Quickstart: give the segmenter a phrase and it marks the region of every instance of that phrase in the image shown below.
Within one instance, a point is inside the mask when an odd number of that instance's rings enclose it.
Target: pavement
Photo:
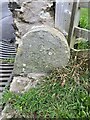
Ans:
[[[12,14],[8,7],[8,0],[0,0],[0,8],[1,6],[0,11],[0,28],[1,26],[0,30],[1,28],[0,33],[0,40],[4,39],[8,41],[13,40],[15,40],[15,33],[14,35],[15,31],[12,25],[13,25],[13,21]]]

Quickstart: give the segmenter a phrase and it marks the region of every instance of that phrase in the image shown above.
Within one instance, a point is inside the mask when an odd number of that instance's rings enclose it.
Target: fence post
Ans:
[[[70,23],[68,35],[68,43],[70,46],[70,48],[73,48],[75,41],[75,37],[73,36],[74,34],[74,27],[77,26],[78,26],[79,22],[80,15],[79,2],[81,0],[76,0],[78,1],[74,0],[73,4],[72,13],[70,21]]]
[[[80,10],[78,9],[80,0],[71,0],[66,2],[66,0],[56,0],[56,5],[55,20],[55,27],[61,31],[65,36],[68,36],[68,43],[72,49],[73,46],[75,41],[73,35],[74,30],[74,26],[78,26],[80,15]]]
[[[55,17],[55,27],[61,31],[65,36],[67,36],[69,31],[70,21],[72,9],[73,4],[73,0],[72,0],[69,2],[67,1],[66,3],[66,0],[56,0],[56,4]]]

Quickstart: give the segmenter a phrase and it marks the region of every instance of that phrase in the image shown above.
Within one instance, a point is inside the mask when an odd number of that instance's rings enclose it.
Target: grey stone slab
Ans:
[[[66,40],[62,33],[57,30],[54,28],[40,26],[36,26],[38,27],[35,27],[30,31],[23,36],[22,39],[22,44],[19,46],[18,51],[16,57],[14,70],[14,74],[19,74],[26,73],[24,74],[33,73],[47,73],[54,69],[58,67],[61,68],[66,65],[70,57],[70,51]]]

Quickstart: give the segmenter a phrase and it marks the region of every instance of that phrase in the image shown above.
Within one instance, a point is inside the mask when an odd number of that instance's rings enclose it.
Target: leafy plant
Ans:
[[[90,45],[89,47],[89,41],[80,41],[82,42],[78,43],[78,49],[89,49]]]
[[[83,39],[78,39],[74,46],[76,49],[90,49],[90,41],[87,41]]]

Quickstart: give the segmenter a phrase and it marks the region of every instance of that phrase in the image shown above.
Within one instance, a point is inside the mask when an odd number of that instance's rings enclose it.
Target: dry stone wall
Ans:
[[[35,87],[36,87],[39,82],[40,84],[40,80],[43,80],[43,76],[44,78],[47,74],[49,72],[55,68],[59,67],[60,68],[61,68],[67,64],[70,57],[70,51],[67,42],[66,38],[64,37],[62,33],[54,28],[54,13],[51,0],[9,0],[10,4],[9,5],[11,10],[13,14],[14,20],[14,27],[16,31],[16,44],[20,45],[19,46],[17,49],[17,53],[15,63],[14,72],[13,70],[14,77],[10,86],[10,91],[17,93],[21,93],[20,94],[29,90],[30,88]],[[3,120],[4,119],[11,118],[16,116],[18,117],[19,116],[15,110],[11,109],[10,105],[6,105],[1,115],[1,119]]]
[[[21,37],[27,32],[31,29],[31,27],[38,25],[43,25],[41,24],[46,25],[48,25],[54,27],[54,21],[53,17],[48,10],[50,10],[51,6],[52,6],[52,2],[51,2],[48,0],[14,0],[12,1],[17,1],[17,4],[19,4],[21,8],[22,9],[14,9],[13,14],[14,12],[14,19],[15,17],[14,21],[16,26],[17,26],[19,34],[20,34],[20,38]],[[13,0],[9,0],[11,1]]]
[[[16,58],[14,73],[15,74],[20,74],[24,72],[26,74],[30,72],[31,73],[39,73],[43,72],[46,73],[50,71],[54,68],[60,67],[60,68],[67,64],[68,61],[70,56],[69,52],[69,48],[66,40],[62,34],[57,30],[55,30],[54,25],[54,14],[53,6],[53,2],[52,2],[48,0],[12,0],[18,4],[16,5],[21,7],[20,8],[19,10],[17,6],[14,10],[12,10],[14,17],[14,22],[17,29],[16,28],[17,43],[19,43],[19,46]],[[15,7],[15,4],[11,4],[12,6],[14,5]],[[13,1],[11,0],[10,0],[11,2]],[[35,26],[39,26],[39,27],[37,27]],[[40,27],[40,26],[44,26],[42,27]],[[14,8],[13,6],[12,8]]]
[[[54,10],[53,1],[49,0],[9,0],[9,6],[11,11],[12,11],[14,19],[14,27],[16,31],[16,44],[20,45],[19,46],[17,49],[17,52],[13,74],[19,76],[27,77],[30,73],[34,74],[36,77],[36,74],[40,74],[41,77],[43,73],[45,75],[51,71],[55,68],[61,68],[67,64],[70,56],[70,51],[66,40],[62,33],[54,28],[54,17],[55,19],[54,13],[55,11]],[[14,87],[13,87],[14,83],[12,86],[12,88],[16,88]],[[38,79],[38,77],[34,79]],[[22,80],[21,77],[20,80]]]
[[[20,45],[19,46],[17,50],[16,61],[15,59],[14,75],[22,75],[26,77],[29,73],[40,74],[41,74],[41,77],[43,73],[45,74],[53,70],[53,69],[58,67],[61,68],[67,64],[70,56],[70,51],[66,40],[62,33],[54,28],[54,9],[53,2],[50,0],[9,0],[10,2],[10,8],[13,14],[14,20],[14,27],[16,30],[16,43]]]

